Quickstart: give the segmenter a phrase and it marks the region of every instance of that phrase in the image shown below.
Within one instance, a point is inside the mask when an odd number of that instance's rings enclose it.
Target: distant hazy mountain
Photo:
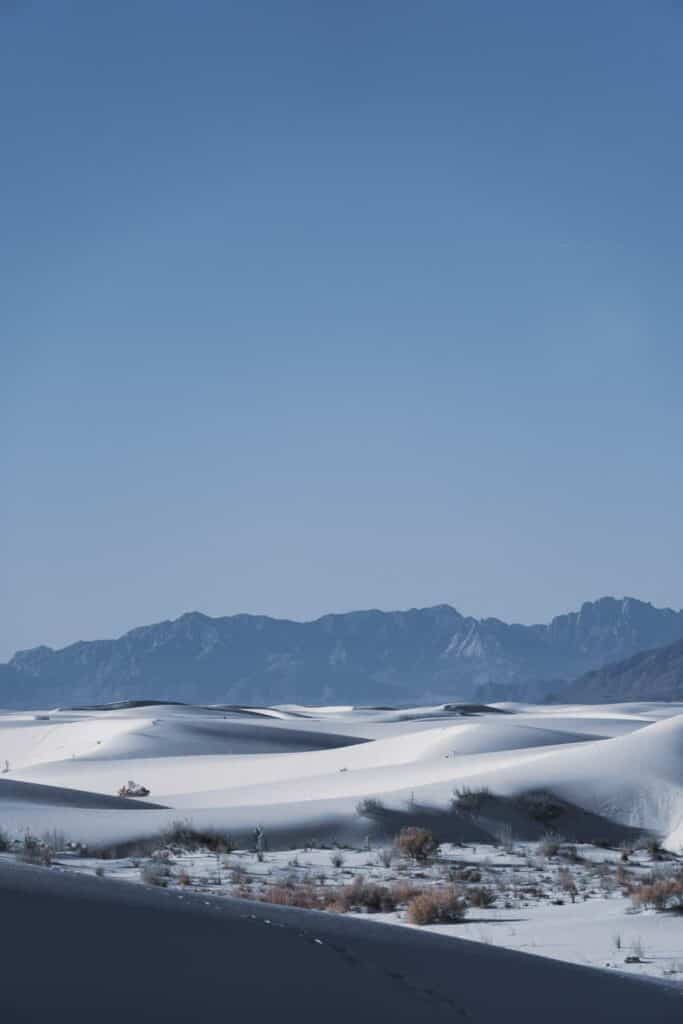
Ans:
[[[683,639],[663,648],[643,651],[626,660],[597,669],[585,674],[563,689],[558,699],[571,702],[590,703],[615,702],[642,700],[683,701]]]
[[[683,614],[631,599],[606,598],[582,605],[581,611],[556,617],[549,624],[528,626],[464,617],[448,605],[398,612],[364,611],[330,615],[305,623],[247,615],[216,618],[193,612],[174,620],[135,629],[118,639],[76,643],[58,651],[44,646],[17,653],[7,665],[0,665],[0,707],[30,707],[139,698],[154,698],[213,703],[284,703],[404,702],[472,697],[482,686],[504,698],[506,686],[530,686],[541,693],[543,681],[572,680],[588,670],[683,637]]]

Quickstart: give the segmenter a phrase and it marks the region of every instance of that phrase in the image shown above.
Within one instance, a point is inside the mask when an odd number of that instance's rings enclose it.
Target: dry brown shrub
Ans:
[[[683,871],[674,876],[658,878],[630,886],[629,893],[633,905],[638,908],[651,907],[658,911],[672,910],[679,913],[683,912]]]
[[[326,902],[324,894],[308,885],[293,886],[273,885],[263,890],[257,897],[261,901],[284,906],[296,907],[304,909],[324,909]]]
[[[397,848],[401,854],[422,863],[430,858],[438,849],[438,845],[432,833],[428,829],[417,827],[405,827],[401,831],[395,841]]]
[[[479,908],[487,908],[494,905],[496,898],[495,893],[489,888],[482,886],[476,886],[467,890],[466,894],[468,905]]]
[[[425,890],[411,900],[408,906],[407,917],[412,924],[422,925],[459,922],[463,920],[467,912],[466,903],[459,891],[454,887],[434,888]]]

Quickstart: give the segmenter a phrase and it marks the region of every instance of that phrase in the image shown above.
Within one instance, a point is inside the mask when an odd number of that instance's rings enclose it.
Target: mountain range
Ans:
[[[683,701],[683,639],[665,647],[641,652],[626,660],[587,673],[563,689],[560,696],[560,700],[574,703],[597,703],[615,701],[654,700],[663,701]]]
[[[79,642],[57,650],[44,646],[18,652],[8,663],[0,666],[0,706],[30,708],[136,699],[159,699],[203,703],[275,704],[404,703],[473,698],[485,692],[488,699],[540,699],[555,692],[580,693],[586,702],[593,684],[602,692],[614,685],[608,665],[683,639],[683,612],[657,608],[637,599],[605,597],[539,625],[508,624],[498,619],[465,617],[449,605],[393,612],[372,610],[327,615],[307,623],[244,614],[215,618],[193,611],[173,620],[137,628],[116,639]],[[594,670],[593,681],[571,682]]]

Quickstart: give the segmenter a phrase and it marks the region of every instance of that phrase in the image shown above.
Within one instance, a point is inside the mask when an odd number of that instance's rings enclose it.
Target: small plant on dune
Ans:
[[[496,898],[495,894],[491,889],[484,886],[477,886],[469,889],[466,893],[467,902],[470,906],[480,908],[487,908],[491,907],[495,904]]]
[[[563,813],[564,806],[553,794],[545,790],[535,790],[520,795],[516,800],[517,805],[534,820],[543,824],[548,824]]]
[[[512,828],[509,824],[505,823],[498,827],[495,833],[496,839],[506,853],[514,853],[514,841]]]
[[[481,787],[474,789],[467,786],[456,788],[451,803],[452,809],[461,812],[472,814],[478,813],[487,799],[491,797],[491,793],[487,786]]]
[[[630,884],[631,875],[625,866],[621,863],[616,866],[615,877],[617,884],[623,888],[628,887]]]
[[[417,827],[406,827],[401,830],[395,841],[396,846],[400,853],[418,862],[425,862],[437,851],[439,845],[432,833],[428,829]]]
[[[448,870],[448,876],[451,881],[476,883],[481,881],[481,871],[478,867],[471,865],[449,865]]]
[[[660,861],[665,859],[665,853],[660,839],[655,836],[650,836],[646,841],[645,847],[652,860]]]
[[[167,887],[171,874],[171,870],[166,862],[158,860],[151,860],[140,868],[140,875],[141,879],[145,884],[163,887]]]
[[[273,885],[261,891],[255,896],[260,901],[283,906],[297,907],[303,909],[325,909],[328,898],[326,893],[309,885],[302,884],[289,886],[285,885]],[[253,894],[247,894],[252,898]]]
[[[625,863],[629,861],[630,856],[634,853],[634,847],[632,843],[625,841],[621,843],[619,848],[620,852],[620,860]]]
[[[538,853],[546,858],[557,856],[561,849],[562,843],[562,838],[554,833],[546,833],[542,838],[538,846]]]
[[[246,881],[248,873],[245,867],[240,862],[232,864],[228,862],[224,862],[224,867],[228,867],[230,870],[230,874],[231,882],[235,885],[243,885]]]
[[[229,834],[218,831],[195,829],[189,821],[178,820],[171,823],[168,829],[161,834],[160,839],[162,845],[191,852],[200,849],[204,849],[217,854],[231,854],[236,848],[236,843]]]
[[[48,866],[52,863],[53,855],[53,850],[44,842],[31,834],[27,832],[24,837],[21,848],[18,855],[20,860],[25,863],[44,866]]]
[[[369,913],[390,912],[396,909],[396,897],[392,889],[386,886],[371,882],[367,882],[363,876],[356,876],[350,885],[342,887],[334,896],[329,908],[343,913],[353,911],[365,911]]]
[[[407,909],[407,917],[410,923],[422,926],[432,924],[455,923],[461,921],[465,918],[467,911],[466,903],[459,891],[453,887],[446,887],[425,890],[411,900]]]
[[[55,853],[69,849],[74,844],[70,844],[64,833],[57,829],[53,829],[45,832],[42,837],[43,844],[51,849]]]
[[[393,897],[397,907],[408,904],[411,900],[423,891],[422,887],[419,887],[407,880],[400,880],[392,885],[391,889]]]
[[[558,881],[561,889],[570,896],[572,903],[574,903],[577,893],[577,887],[573,876],[568,868],[562,867],[558,873]]]
[[[390,868],[394,858],[395,852],[392,847],[384,847],[378,851],[377,855],[379,864],[386,868]]]
[[[367,798],[360,801],[356,806],[356,812],[359,816],[373,819],[381,816],[386,809],[381,800],[374,798]]]

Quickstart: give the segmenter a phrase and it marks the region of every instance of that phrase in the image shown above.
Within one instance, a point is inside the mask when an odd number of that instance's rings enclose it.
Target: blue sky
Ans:
[[[0,1],[0,437],[2,580],[0,587],[0,657],[23,647],[110,635],[195,608],[215,615],[247,610],[304,619],[331,610],[453,603],[463,612],[527,622],[543,620],[601,594],[630,595],[677,607],[683,605],[682,200],[683,5],[676,2],[347,2],[86,2]]]

